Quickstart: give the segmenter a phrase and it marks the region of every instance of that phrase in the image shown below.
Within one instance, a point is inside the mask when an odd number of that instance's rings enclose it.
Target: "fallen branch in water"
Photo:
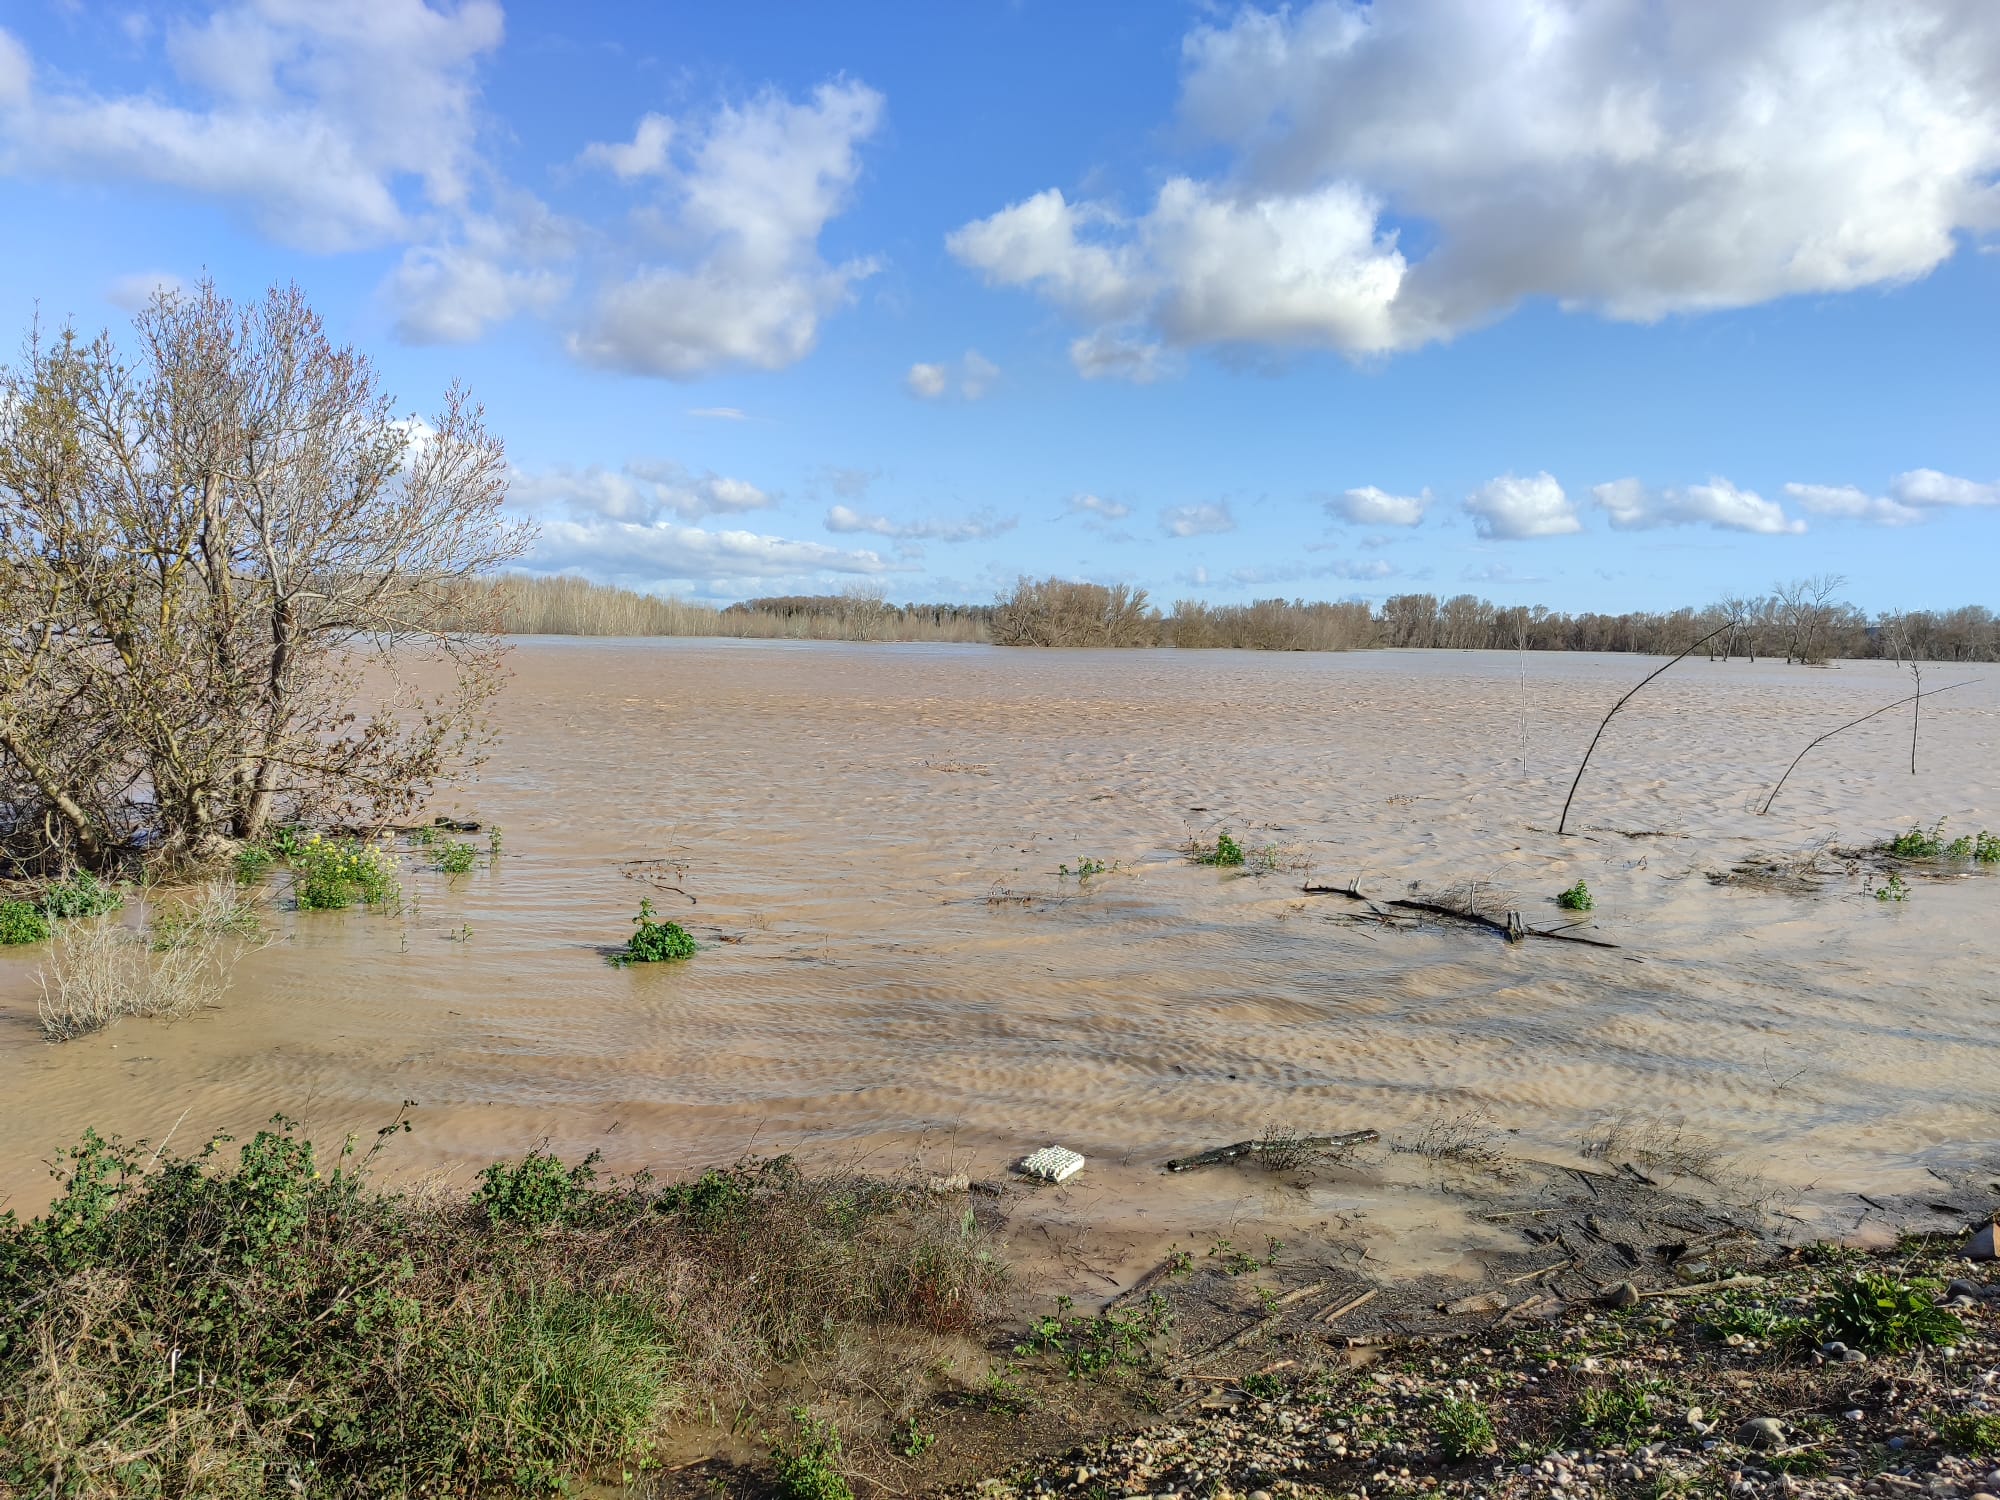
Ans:
[[[1431,901],[1406,898],[1389,898],[1379,901],[1364,894],[1355,886],[1305,885],[1301,889],[1305,895],[1337,895],[1363,902],[1378,916],[1386,915],[1385,907],[1447,917],[1496,932],[1512,943],[1530,937],[1575,943],[1602,948],[1615,949],[1621,946],[1607,940],[1579,935],[1568,928],[1538,929],[1524,925],[1518,912],[1510,912],[1504,921],[1474,910]]]
[[[1260,1154],[1272,1146],[1272,1141],[1262,1139],[1241,1142],[1166,1161],[1164,1170],[1178,1172]],[[1379,1131],[1363,1129],[1327,1136],[1290,1138],[1281,1143],[1286,1150],[1339,1150],[1380,1140]]]

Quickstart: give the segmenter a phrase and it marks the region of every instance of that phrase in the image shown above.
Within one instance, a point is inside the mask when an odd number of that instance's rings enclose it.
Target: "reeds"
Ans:
[[[183,1018],[216,1003],[226,991],[234,965],[257,930],[254,912],[233,885],[218,882],[204,887],[148,927],[125,925],[114,913],[75,919],[59,924],[50,954],[39,972],[39,1018],[44,1037],[53,1042],[70,1040],[99,1031],[125,1017]]]

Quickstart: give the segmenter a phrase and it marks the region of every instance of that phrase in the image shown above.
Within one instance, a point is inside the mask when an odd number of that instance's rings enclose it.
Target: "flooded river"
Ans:
[[[1583,1136],[1617,1116],[1697,1133],[1807,1211],[1830,1189],[1896,1192],[2000,1139],[2000,881],[1918,880],[1905,903],[1877,902],[1853,872],[1804,897],[1709,878],[1751,857],[1878,840],[1917,821],[2000,828],[2000,672],[1931,670],[1927,684],[1987,676],[1926,706],[1914,777],[1906,713],[1885,716],[1814,751],[1768,817],[1754,810],[1776,775],[1811,736],[1909,691],[1891,664],[1681,663],[1614,721],[1578,795],[1569,839],[1552,833],[1576,760],[1603,710],[1657,661],[1543,654],[1044,652],[977,647],[538,639],[521,642],[483,777],[434,808],[503,827],[504,855],[449,879],[408,858],[406,913],[292,913],[272,882],[273,944],[245,959],[222,1006],[178,1025],[134,1021],[59,1047],[35,1031],[34,950],[0,957],[0,1191],[23,1212],[46,1200],[46,1162],[86,1126],[188,1146],[286,1111],[327,1139],[381,1125],[412,1099],[417,1130],[392,1152],[397,1171],[469,1170],[545,1139],[569,1156],[602,1150],[608,1169],[672,1169],[788,1150],[899,1167],[913,1156],[995,1179],[1028,1148],[1058,1142],[1091,1158],[1082,1176],[1048,1198],[1043,1233],[1140,1250],[1167,1237],[1349,1217],[1374,1226],[1383,1259],[1447,1257],[1462,1232],[1410,1157],[1296,1187],[1236,1170],[1163,1177],[1162,1159],[1283,1125],[1309,1133],[1373,1126],[1396,1143],[1446,1114],[1485,1117],[1510,1153],[1573,1161]],[[1549,928],[1573,920],[1551,898],[1581,878],[1597,898],[1590,931],[1616,948],[1355,923],[1356,902],[1300,893],[1310,879],[1388,896],[1479,887],[1482,905]],[[605,964],[645,895],[704,944],[689,964],[620,970]],[[1249,874],[1190,865],[1178,846],[1224,829],[1278,867]],[[1088,858],[1108,868],[1084,882],[1059,872]]]

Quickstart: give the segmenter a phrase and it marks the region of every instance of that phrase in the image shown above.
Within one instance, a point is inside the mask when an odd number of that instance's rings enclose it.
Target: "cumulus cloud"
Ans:
[[[1833,518],[1864,520],[1891,526],[1913,524],[1923,518],[1920,510],[1887,497],[1872,496],[1855,486],[1831,486],[1812,484],[1786,483],[1784,492],[1808,513]]]
[[[517,471],[510,477],[509,505],[531,515],[649,524],[671,517],[687,522],[715,515],[733,515],[770,507],[776,498],[748,481],[710,473],[694,474],[676,463],[662,460],[636,460],[616,469],[595,465],[580,467],[561,465],[534,472]]]
[[[1324,502],[1327,509],[1336,518],[1351,524],[1364,525],[1414,526],[1420,523],[1431,500],[1431,492],[1426,488],[1417,496],[1395,496],[1372,485],[1349,490]]]
[[[1574,507],[1557,481],[1547,471],[1523,478],[1509,474],[1493,479],[1467,496],[1462,509],[1473,518],[1478,535],[1494,539],[1517,540],[1576,534],[1584,529]]]
[[[824,523],[828,530],[837,533],[867,533],[900,540],[929,540],[952,542],[987,539],[1014,530],[1019,518],[985,515],[954,520],[937,518],[897,523],[884,516],[865,514],[845,505],[835,505],[829,510]]]
[[[1088,493],[1079,493],[1071,497],[1066,506],[1070,512],[1108,521],[1123,520],[1131,515],[1131,507],[1127,504]]]
[[[1654,492],[1637,480],[1628,478],[1593,487],[1593,499],[1607,514],[1614,529],[1634,530],[1697,524],[1764,535],[1800,534],[1807,530],[1804,522],[1786,515],[1780,505],[1717,477],[1706,483]]]
[[[1932,469],[1918,469],[1897,475],[1890,484],[1895,498],[1906,506],[1961,508],[2000,505],[2000,482],[1984,483],[1946,474]]]
[[[772,370],[795,363],[813,349],[822,320],[852,299],[854,286],[878,269],[872,258],[831,264],[819,253],[819,234],[847,206],[861,171],[860,146],[878,130],[885,106],[881,94],[856,81],[823,84],[801,103],[768,92],[693,126],[656,117],[650,148],[644,122],[630,146],[585,153],[623,177],[658,181],[660,197],[650,210],[670,232],[674,252],[637,268],[598,295],[587,327],[570,338],[571,351],[588,364],[688,380],[729,364]]]
[[[1068,350],[1073,368],[1085,379],[1121,379],[1137,384],[1149,384],[1176,373],[1180,367],[1179,358],[1160,343],[1127,329],[1103,328],[1073,340]]]
[[[265,235],[290,246],[319,252],[391,244],[414,233],[406,189],[427,209],[453,210],[466,203],[475,171],[475,65],[499,46],[504,31],[501,10],[492,0],[465,0],[435,8],[419,0],[382,0],[362,7],[270,3],[222,5],[203,18],[169,22],[163,41],[172,76],[144,93],[98,93],[63,82],[38,91],[30,58],[18,41],[0,31],[0,171],[152,183],[213,198],[246,215]]]
[[[545,520],[533,553],[523,561],[532,569],[552,571],[576,571],[599,580],[646,587],[678,583],[789,581],[825,574],[874,576],[894,571],[894,566],[872,550],[853,551],[741,530],[711,530],[670,522],[642,523],[606,520]]]
[[[1159,523],[1168,536],[1183,538],[1230,532],[1236,529],[1236,522],[1226,503],[1204,504],[1170,507],[1162,511]]]
[[[1452,337],[1535,297],[1628,322],[1902,281],[1925,275],[1952,254],[1958,235],[2000,229],[2000,9],[1966,0],[1776,0],[1736,7],[1497,0],[1315,0],[1274,11],[1247,6],[1185,38],[1182,118],[1228,153],[1214,178],[1171,177],[1140,214],[1046,190],[962,227],[946,239],[951,253],[994,284],[1029,288],[1092,329],[1078,344],[1115,336],[1120,347],[1321,347],[1359,358]]]
[[[914,363],[904,377],[905,387],[912,395],[925,400],[938,400],[954,392],[967,401],[979,399],[988,393],[999,378],[1001,368],[974,350],[968,350],[962,358],[954,363]]]

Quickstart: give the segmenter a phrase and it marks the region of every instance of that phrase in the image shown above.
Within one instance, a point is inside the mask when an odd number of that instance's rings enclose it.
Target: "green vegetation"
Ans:
[[[1227,830],[1222,830],[1212,843],[1195,838],[1186,847],[1187,856],[1194,864],[1229,868],[1242,867],[1246,861],[1246,852]]]
[[[1495,1452],[1498,1445],[1493,1421],[1485,1406],[1477,1401],[1454,1397],[1441,1402],[1432,1425],[1433,1434],[1445,1458],[1452,1462],[1461,1462]]]
[[[1259,1400],[1274,1401],[1282,1397],[1286,1389],[1284,1381],[1275,1373],[1253,1372],[1241,1378],[1239,1385],[1245,1393]]]
[[[678,923],[658,919],[650,899],[642,898],[638,915],[634,920],[635,930],[624,948],[611,956],[611,963],[621,966],[637,963],[669,962],[687,959],[699,951],[696,942]]]
[[[470,843],[452,840],[447,840],[433,847],[433,855],[436,868],[447,875],[465,874],[474,868],[477,858],[477,849]]]
[[[41,911],[31,903],[18,900],[0,901],[0,946],[31,944],[47,939],[51,932],[50,924]]]
[[[51,919],[62,920],[101,915],[123,906],[123,896],[116,888],[101,881],[88,872],[80,871],[46,886],[38,901],[40,911]]]
[[[1576,1423],[1600,1441],[1633,1447],[1659,1428],[1668,1419],[1675,1395],[1665,1383],[1656,1379],[1621,1378],[1611,1385],[1584,1390],[1576,1402]]]
[[[60,1195],[40,1219],[0,1218],[0,1492],[75,1495],[330,1496],[567,1490],[586,1476],[645,1468],[657,1437],[675,1417],[752,1399],[781,1371],[796,1380],[836,1346],[893,1349],[898,1332],[961,1333],[981,1323],[1002,1278],[975,1228],[917,1192],[846,1171],[810,1176],[786,1159],[747,1162],[711,1175],[728,1189],[688,1194],[638,1178],[604,1182],[541,1151],[485,1175],[478,1200],[377,1191],[367,1179],[374,1158],[407,1123],[398,1118],[363,1155],[351,1139],[330,1163],[283,1118],[231,1154],[220,1139],[187,1156],[85,1134],[64,1165]],[[806,1428],[780,1464],[785,1493],[837,1497],[838,1436]]]
[[[1965,1329],[1959,1317],[1936,1302],[1941,1288],[1929,1280],[1906,1281],[1878,1271],[1862,1270],[1821,1297],[1814,1310],[1816,1325],[1822,1337],[1874,1352],[1899,1352],[1923,1346],[1949,1346],[1962,1340]]]
[[[2000,1457],[2000,1414],[1965,1412],[1945,1416],[1937,1420],[1935,1427],[1941,1443],[1951,1451],[1979,1458]]]
[[[233,871],[238,884],[248,886],[262,883],[275,863],[277,855],[266,843],[245,843],[239,847],[233,859]]]
[[[1587,912],[1594,909],[1594,898],[1583,879],[1579,879],[1573,886],[1559,893],[1555,899],[1558,906],[1565,910]]]
[[[1066,878],[1075,878],[1080,882],[1087,881],[1093,877],[1102,875],[1114,868],[1103,860],[1091,857],[1079,856],[1074,867],[1067,864],[1059,866],[1059,876]]]
[[[293,899],[300,910],[337,910],[359,903],[370,907],[394,909],[400,905],[401,894],[396,857],[382,845],[353,838],[327,838],[315,832],[301,840],[293,839],[288,854],[293,876]]]
[[[1116,1310],[1093,1317],[1070,1317],[1075,1302],[1067,1296],[1058,1297],[1057,1312],[1034,1321],[1026,1341],[1014,1349],[1016,1356],[1054,1355],[1072,1380],[1096,1379],[1146,1366],[1151,1357],[1150,1341],[1171,1329],[1172,1315],[1164,1298],[1156,1291],[1139,1310]]]
[[[1891,872],[1886,881],[1874,890],[1875,898],[1880,902],[1890,902],[1899,903],[1909,900],[1910,889],[1897,873]]]
[[[843,1457],[842,1443],[834,1422],[813,1420],[803,1408],[795,1408],[792,1415],[797,1430],[793,1447],[774,1446],[772,1455],[776,1471],[774,1491],[781,1500],[853,1500],[851,1488],[838,1470]]]
[[[1962,835],[1948,841],[1944,837],[1945,818],[1938,818],[1928,829],[1916,824],[1883,846],[1887,853],[1898,858],[1913,860],[1973,861],[1982,864],[2000,863],[2000,835],[1983,829],[1974,834]]]

